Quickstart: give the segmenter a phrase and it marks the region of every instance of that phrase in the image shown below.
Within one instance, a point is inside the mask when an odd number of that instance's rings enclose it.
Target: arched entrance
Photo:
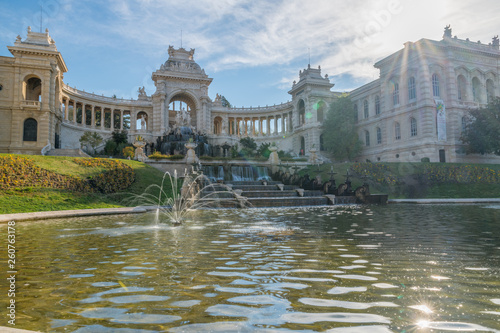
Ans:
[[[196,103],[193,97],[186,93],[180,93],[171,98],[168,107],[168,125],[172,128],[178,126],[186,126],[191,127],[191,126],[196,128],[197,124],[197,111]]]

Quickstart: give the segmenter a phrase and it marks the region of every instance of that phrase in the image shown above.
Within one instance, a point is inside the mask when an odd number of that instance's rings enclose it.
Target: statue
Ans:
[[[500,45],[500,42],[498,36],[499,35],[495,36],[492,39],[492,45],[496,48],[498,49]]]
[[[444,31],[443,38],[447,38],[445,37],[451,38],[452,36],[452,30],[450,26],[451,25],[446,25]]]
[[[145,87],[143,85],[142,89],[140,86],[138,90],[139,96],[140,97],[147,97],[147,95],[145,91]]]
[[[144,114],[142,114],[140,122],[141,126],[141,130],[146,130],[146,115]]]

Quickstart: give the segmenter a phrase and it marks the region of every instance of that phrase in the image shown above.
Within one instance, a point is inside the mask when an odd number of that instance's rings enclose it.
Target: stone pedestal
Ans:
[[[268,162],[272,165],[278,165],[280,164],[280,160],[277,152],[278,148],[279,147],[274,146],[270,146],[269,149],[271,152],[270,156],[269,157]]]
[[[317,164],[321,163],[320,162],[316,154],[317,150],[316,148],[311,148],[309,151],[310,153],[308,161],[308,163],[312,165]]]
[[[146,144],[146,142],[142,141],[137,141],[133,143],[133,145],[135,148],[135,152],[134,159],[139,161],[143,162],[146,160],[146,156],[143,149]]]
[[[199,162],[199,158],[197,157],[194,149],[198,146],[197,145],[196,143],[189,142],[185,144],[185,146],[188,150],[187,149],[186,160],[186,164],[200,163]]]

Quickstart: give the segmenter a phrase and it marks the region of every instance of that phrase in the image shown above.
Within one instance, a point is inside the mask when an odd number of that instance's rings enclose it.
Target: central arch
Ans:
[[[197,98],[193,95],[188,92],[177,92],[179,93],[174,93],[168,102],[168,126],[173,127],[176,123],[176,117],[178,112],[183,110],[187,111],[191,119],[190,126],[197,127],[197,112],[199,108]]]

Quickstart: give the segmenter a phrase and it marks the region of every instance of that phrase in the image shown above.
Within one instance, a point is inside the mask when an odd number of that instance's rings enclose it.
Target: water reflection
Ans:
[[[19,224],[19,265],[17,302],[20,328],[56,332],[197,332],[202,331],[225,332],[231,331],[274,332],[294,331],[313,332],[390,332],[473,331],[498,332],[500,307],[500,239],[495,222],[500,220],[500,209],[480,206],[398,206],[379,207],[325,207],[319,208],[200,211],[181,227],[151,226],[153,216],[147,215],[71,219]]]

